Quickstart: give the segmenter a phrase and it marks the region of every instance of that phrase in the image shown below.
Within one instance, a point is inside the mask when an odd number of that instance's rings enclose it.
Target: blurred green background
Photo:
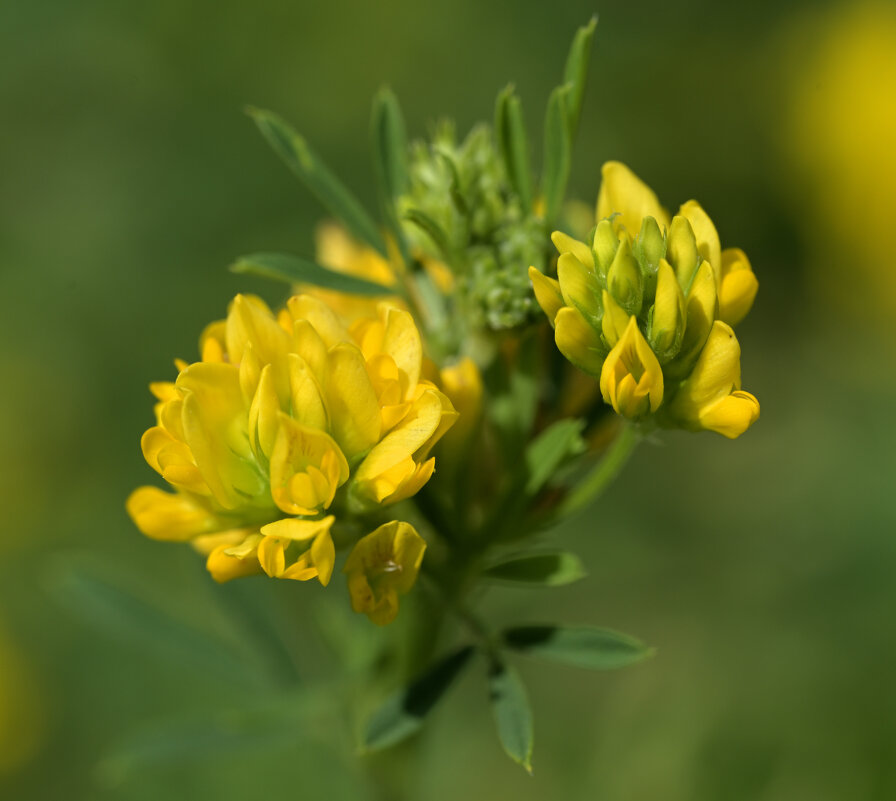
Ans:
[[[332,663],[312,625],[316,588],[256,580],[217,588],[191,551],[141,538],[123,511],[127,492],[153,478],[140,455],[139,436],[152,419],[147,381],[173,376],[172,357],[194,355],[197,334],[242,289],[279,301],[278,288],[226,272],[234,256],[263,249],[310,254],[319,208],[269,150],[241,109],[247,102],[277,110],[298,127],[364,200],[374,198],[367,134],[371,94],[386,81],[397,91],[414,137],[441,115],[455,116],[461,129],[491,116],[495,92],[513,79],[535,132],[574,31],[596,11],[601,15],[574,164],[573,193],[592,203],[604,159],[624,159],[672,206],[695,196],[711,214],[726,246],[744,247],[761,282],[757,306],[740,330],[745,387],[761,398],[763,420],[735,444],[713,435],[667,434],[641,449],[609,495],[562,536],[589,566],[589,581],[541,593],[495,590],[488,601],[493,619],[589,621],[633,633],[660,649],[655,660],[619,673],[593,674],[521,661],[537,719],[534,779],[501,755],[478,682],[471,676],[435,715],[413,799],[590,799],[632,801],[893,799],[896,795],[896,696],[890,684],[896,649],[896,540],[893,316],[896,309],[891,230],[896,210],[895,6],[799,2],[614,4],[387,0],[381,3],[171,2],[7,0],[0,11],[0,448],[0,797],[12,799],[240,799],[251,797],[367,798],[365,764],[299,726],[219,743],[189,721],[221,713],[225,731],[239,732],[246,722],[228,716],[229,705],[266,686],[246,690],[131,637],[104,635],[58,601],[61,570],[74,559],[108,566],[199,629],[223,632],[237,608],[270,609],[303,683],[328,676]],[[132,765],[106,758],[171,716],[184,717],[190,760],[164,735]]]

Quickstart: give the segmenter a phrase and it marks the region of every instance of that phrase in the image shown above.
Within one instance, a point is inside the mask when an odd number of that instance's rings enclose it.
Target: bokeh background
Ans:
[[[593,674],[521,661],[536,716],[535,778],[530,778],[501,755],[478,682],[471,677],[437,713],[412,786],[414,799],[599,799],[603,801],[822,801],[896,798],[896,545],[894,367],[896,168],[896,7],[891,3],[774,2],[590,3],[480,2],[174,2],[7,0],[0,9],[0,786],[2,799],[114,799],[375,798],[364,776],[390,770],[329,747],[325,729],[326,689],[294,697],[273,713],[265,707],[267,680],[236,684],[210,660],[192,665],[165,632],[140,631],[108,609],[99,629],[73,601],[71,564],[104,571],[198,631],[230,637],[251,658],[257,645],[232,621],[247,610],[264,611],[287,644],[280,665],[309,687],[330,674],[332,661],[315,630],[315,588],[258,581],[217,589],[190,550],[143,540],[124,514],[123,498],[152,475],[141,459],[138,437],[152,418],[147,381],[172,375],[171,358],[194,354],[197,332],[241,289],[278,301],[278,288],[226,272],[233,257],[260,249],[308,253],[321,211],[264,144],[241,108],[248,103],[275,109],[292,121],[364,200],[374,198],[367,139],[370,97],[383,82],[396,89],[415,137],[440,115],[454,115],[462,129],[491,116],[495,92],[513,79],[535,136],[575,27],[601,13],[571,187],[589,203],[596,195],[601,161],[621,158],[649,181],[669,207],[696,196],[713,217],[725,243],[746,249],[761,283],[757,306],[740,329],[745,384],[762,402],[762,421],[735,444],[713,435],[668,434],[640,450],[611,492],[563,535],[591,570],[588,582],[540,593],[493,592],[495,619],[558,617],[631,631],[659,649],[655,660],[619,673]],[[262,699],[251,721],[227,711],[247,695]]]

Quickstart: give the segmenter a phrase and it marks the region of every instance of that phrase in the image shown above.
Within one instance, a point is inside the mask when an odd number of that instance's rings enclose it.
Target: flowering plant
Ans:
[[[329,585],[340,566],[352,608],[380,626],[409,619],[397,638],[379,637],[364,664],[382,676],[395,692],[362,718],[360,741],[367,750],[386,748],[412,735],[455,680],[481,655],[500,742],[511,757],[530,770],[534,732],[526,690],[512,663],[515,653],[596,670],[626,666],[647,657],[652,651],[634,638],[601,627],[521,622],[495,631],[476,606],[488,585],[559,586],[584,578],[584,566],[574,553],[545,546],[545,532],[589,505],[618,473],[635,444],[656,428],[711,430],[736,439],[760,416],[757,398],[741,389],[740,348],[733,329],[750,310],[758,285],[744,252],[722,247],[715,226],[700,205],[690,200],[672,217],[647,186],[618,161],[604,165],[595,215],[565,197],[595,22],[577,31],[560,84],[547,101],[540,180],[534,180],[520,99],[510,86],[498,95],[493,126],[478,126],[462,139],[450,123],[440,124],[429,141],[408,144],[397,98],[386,89],[375,98],[371,129],[382,217],[378,223],[303,139],[279,115],[256,109],[249,111],[268,142],[335,220],[319,228],[316,260],[278,253],[256,253],[239,259],[233,268],[287,284],[289,297],[275,310],[252,295],[237,295],[223,320],[209,324],[200,336],[198,361],[178,361],[175,380],[153,384],[156,422],[142,437],[143,454],[169,488],[140,487],[126,503],[136,526],[150,538],[191,543],[218,583],[253,575]]]

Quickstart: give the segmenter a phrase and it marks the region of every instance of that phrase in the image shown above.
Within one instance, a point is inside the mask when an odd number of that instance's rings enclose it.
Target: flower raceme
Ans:
[[[740,349],[732,328],[749,312],[759,286],[746,255],[740,249],[722,249],[714,224],[695,200],[684,204],[671,220],[653,192],[622,163],[610,162],[603,166],[603,179],[597,203],[597,225],[589,242],[582,242],[556,231],[551,238],[559,252],[556,280],[531,267],[529,273],[538,302],[553,325],[557,347],[570,362],[599,380],[602,399],[626,419],[639,420],[652,416],[660,425],[717,432],[736,439],[760,416],[757,398],[740,389]]]
[[[157,399],[157,423],[143,435],[144,458],[174,489],[173,494],[150,486],[137,489],[126,502],[129,513],[142,533],[161,540],[189,541],[207,556],[207,568],[217,581],[263,572],[272,577],[329,582],[336,562],[332,528],[342,520],[362,523],[366,514],[414,495],[432,476],[435,461],[428,453],[458,416],[447,398],[434,384],[421,378],[423,343],[409,313],[385,302],[379,305],[374,316],[357,318],[348,328],[323,300],[307,295],[294,296],[277,316],[257,297],[239,295],[232,303],[226,320],[210,324],[200,338],[201,361],[190,365],[180,362],[176,382],[150,385]],[[416,567],[404,571],[400,591],[408,590],[416,575]],[[382,623],[392,618],[381,611],[371,617]],[[413,528],[401,522],[405,539]],[[389,601],[393,618],[398,603]]]

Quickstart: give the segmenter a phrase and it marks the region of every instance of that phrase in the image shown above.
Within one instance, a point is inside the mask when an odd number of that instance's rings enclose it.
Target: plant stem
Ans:
[[[626,424],[611,444],[608,450],[591,472],[566,498],[559,507],[559,515],[564,516],[577,512],[600,495],[619,474],[641,438],[635,426],[631,424]]]

